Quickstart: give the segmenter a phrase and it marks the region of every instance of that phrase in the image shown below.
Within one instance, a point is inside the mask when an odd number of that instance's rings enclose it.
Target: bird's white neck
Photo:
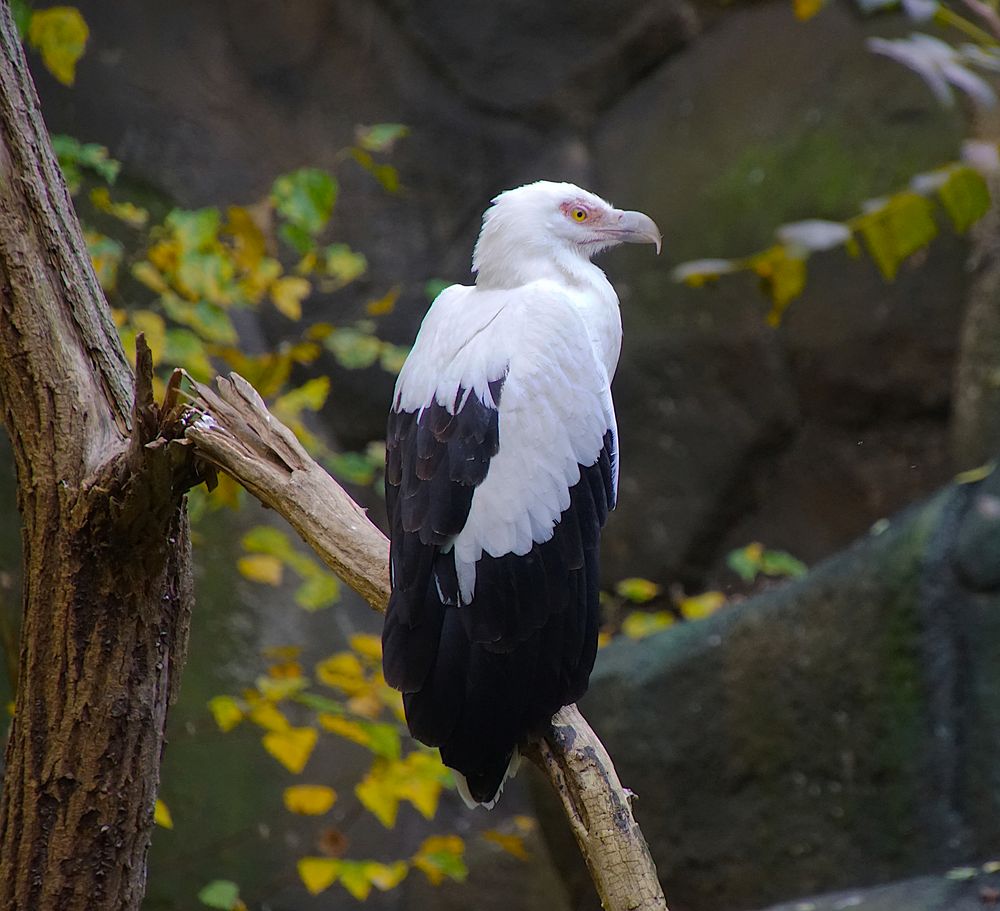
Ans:
[[[495,245],[489,251],[489,255],[477,257],[477,287],[487,290],[514,289],[535,281],[552,280],[582,289],[589,288],[606,283],[606,278],[602,270],[581,253],[571,249],[561,248],[545,248],[535,249],[522,245],[506,248]]]
[[[570,298],[583,318],[596,353],[607,369],[609,378],[614,375],[621,347],[621,321],[618,298],[605,273],[584,254],[573,249],[544,247],[532,249],[522,244],[507,250],[491,244],[488,256],[477,255],[478,275],[475,287],[482,291],[514,290],[539,281],[552,281],[572,292]]]

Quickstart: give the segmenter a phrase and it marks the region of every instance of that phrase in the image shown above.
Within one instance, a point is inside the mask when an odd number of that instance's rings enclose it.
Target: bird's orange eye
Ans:
[[[577,222],[583,222],[588,218],[588,214],[586,210],[581,207],[574,207],[571,211],[571,217]]]

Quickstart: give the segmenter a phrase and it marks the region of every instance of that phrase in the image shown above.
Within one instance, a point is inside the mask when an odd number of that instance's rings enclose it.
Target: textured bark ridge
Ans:
[[[291,432],[267,410],[257,393],[242,377],[234,374],[218,378],[216,392],[195,382],[191,419],[185,419],[187,439],[194,443],[197,455],[228,473],[286,519],[327,564],[363,596],[374,609],[384,613],[389,596],[388,541],[350,497],[303,449]],[[557,792],[606,911],[665,911],[667,907],[648,848],[631,810],[631,795],[620,783],[609,755],[575,706],[568,706],[555,715],[551,736],[529,747],[526,754],[544,771]]]
[[[120,345],[93,271],[75,214],[49,143],[7,4],[0,4],[0,416],[12,440],[18,475],[18,501],[24,524],[24,608],[16,712],[9,739],[0,809],[0,906],[7,911],[128,911],[138,909],[142,895],[167,706],[184,656],[191,599],[190,550],[181,494],[194,479],[186,447],[159,439],[160,413],[151,398],[149,353],[141,348],[138,388]]]

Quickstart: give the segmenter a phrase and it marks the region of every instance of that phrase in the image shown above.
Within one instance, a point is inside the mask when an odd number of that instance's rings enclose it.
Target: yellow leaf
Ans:
[[[340,652],[318,663],[315,668],[317,678],[327,686],[341,690],[349,695],[357,694],[368,689],[370,685],[365,677],[364,670],[357,656],[350,652]]]
[[[678,606],[685,618],[689,620],[701,619],[714,613],[726,603],[726,596],[720,591],[709,591],[699,595],[686,597],[680,601]]]
[[[366,304],[366,311],[369,315],[376,316],[386,315],[392,312],[395,306],[397,300],[401,292],[401,286],[395,285],[381,297]]]
[[[534,832],[538,827],[538,821],[533,817],[521,814],[513,816],[513,821],[517,829],[522,832],[527,833]]]
[[[144,333],[148,344],[154,356],[154,360],[158,360],[158,356],[162,354],[166,339],[166,325],[163,317],[153,311],[145,310],[135,310],[130,315],[130,322],[136,331]]]
[[[276,586],[281,583],[283,575],[283,563],[279,558],[268,554],[253,554],[239,558],[237,565],[239,572],[246,578],[259,583]]]
[[[239,724],[245,713],[233,697],[225,695],[219,695],[209,700],[208,706],[218,727],[222,732],[227,732]]]
[[[321,815],[330,810],[337,798],[336,792],[331,787],[320,785],[299,785],[286,788],[283,793],[283,801],[287,809],[291,812],[304,815]]]
[[[268,647],[262,650],[262,655],[270,660],[282,662],[288,662],[292,661],[300,656],[302,652],[302,646],[283,645]]]
[[[448,774],[435,754],[419,752],[410,754],[403,763],[404,767],[408,767],[410,774],[406,775],[396,788],[400,798],[408,800],[425,818],[432,819],[435,815],[443,782]]]
[[[149,248],[146,253],[147,260],[162,273],[169,274],[177,270],[180,251],[180,245],[178,241],[172,239],[160,241]]]
[[[258,701],[251,707],[248,717],[257,725],[269,731],[276,732],[285,732],[291,730],[291,726],[284,714],[272,703],[268,701]]]
[[[274,281],[270,288],[270,295],[277,309],[291,320],[297,321],[301,318],[302,312],[301,304],[311,291],[311,285],[308,280],[299,276],[285,276]]]
[[[303,770],[315,746],[318,736],[317,730],[311,728],[291,728],[287,730],[270,732],[263,737],[263,744],[266,750],[292,773],[297,774]]]
[[[313,895],[317,895],[324,891],[335,882],[338,876],[340,867],[340,861],[333,858],[305,857],[298,860],[297,867],[300,878],[308,891]]]
[[[983,465],[962,472],[953,477],[956,484],[965,484],[974,483],[982,480],[992,474],[996,467],[996,461],[990,461]]]
[[[612,641],[612,637],[611,633],[605,630],[601,630],[598,635],[598,648],[600,649],[606,647]]]
[[[373,885],[381,891],[388,891],[400,883],[407,875],[410,866],[404,861],[397,861],[391,864],[385,864],[371,861],[365,863],[364,868],[365,874]]]
[[[309,685],[308,679],[303,676],[276,678],[268,676],[259,676],[255,682],[260,693],[268,700],[272,702],[277,702],[299,693]]]
[[[351,636],[349,642],[352,649],[358,654],[375,662],[380,662],[382,657],[382,652],[381,637],[376,635],[359,633]]]
[[[136,263],[132,267],[132,275],[145,286],[158,293],[162,293],[166,291],[168,287],[160,271],[153,263],[146,261],[141,261]]]
[[[793,299],[800,295],[805,286],[806,276],[806,263],[802,255],[796,255],[783,245],[778,244],[754,256],[749,262],[749,266],[760,278],[762,287],[772,300],[772,308],[767,318],[769,324],[775,327],[779,326],[784,312]]]
[[[165,803],[161,799],[157,799],[155,803],[154,812],[154,820],[155,824],[167,829],[173,829],[174,827],[170,811]]]
[[[800,21],[806,21],[814,16],[825,6],[826,0],[793,0],[793,8],[796,18]]]
[[[228,475],[220,472],[218,476],[218,484],[209,496],[215,507],[226,507],[237,510],[240,506],[243,487]]]
[[[373,690],[350,697],[346,704],[349,711],[354,714],[369,720],[377,720],[381,715],[383,708],[383,703],[379,695]]]
[[[233,256],[239,266],[243,269],[251,271],[259,264],[266,252],[266,240],[251,211],[241,206],[230,206],[227,210],[227,221],[223,231],[233,238]]]
[[[529,855],[524,844],[523,838],[519,835],[507,834],[494,830],[487,830],[482,833],[483,838],[497,845],[504,851],[521,860],[528,861]]]
[[[330,732],[366,747],[370,745],[371,737],[367,730],[358,722],[347,718],[330,713],[322,712],[317,717],[320,726]]]
[[[31,45],[41,53],[44,65],[58,81],[67,86],[74,84],[76,63],[83,54],[89,35],[89,27],[77,8],[66,6],[58,6],[32,12],[28,27],[28,39]]]
[[[626,616],[622,623],[621,631],[631,639],[640,639],[673,625],[676,621],[675,615],[668,611],[651,612],[639,611],[633,611]]]
[[[282,267],[280,262],[274,258],[264,256],[240,278],[239,285],[240,291],[249,301],[255,304],[259,302],[265,293],[276,279],[282,274]]]
[[[468,872],[464,862],[465,844],[458,835],[428,836],[412,859],[412,863],[425,874],[432,885],[438,885],[447,877],[462,882],[466,877]]]
[[[363,864],[358,862],[342,861],[339,876],[341,884],[354,898],[363,902],[370,894],[372,885],[367,875]]]
[[[267,675],[272,678],[279,679],[299,678],[303,677],[303,669],[300,663],[292,660],[288,660],[270,665],[267,669]]]
[[[646,578],[624,578],[616,584],[615,590],[618,595],[633,603],[642,604],[654,599],[661,593],[662,587]]]
[[[131,227],[137,229],[145,227],[149,217],[148,211],[129,201],[116,202],[111,199],[110,192],[107,187],[97,187],[90,191],[90,199],[95,208],[116,218]]]
[[[372,768],[362,781],[355,786],[355,793],[361,803],[387,828],[392,829],[396,821],[399,800],[385,772],[383,762],[379,761],[373,764]]]

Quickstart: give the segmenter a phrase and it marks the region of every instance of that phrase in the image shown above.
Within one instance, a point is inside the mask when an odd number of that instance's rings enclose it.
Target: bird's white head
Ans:
[[[568,183],[540,181],[500,193],[494,200],[484,215],[482,228],[473,254],[473,271],[478,273],[477,284],[481,287],[516,287],[529,281],[557,276],[573,278],[599,252],[622,243],[652,243],[660,251],[661,235],[654,221],[641,212],[619,210],[594,194]]]

